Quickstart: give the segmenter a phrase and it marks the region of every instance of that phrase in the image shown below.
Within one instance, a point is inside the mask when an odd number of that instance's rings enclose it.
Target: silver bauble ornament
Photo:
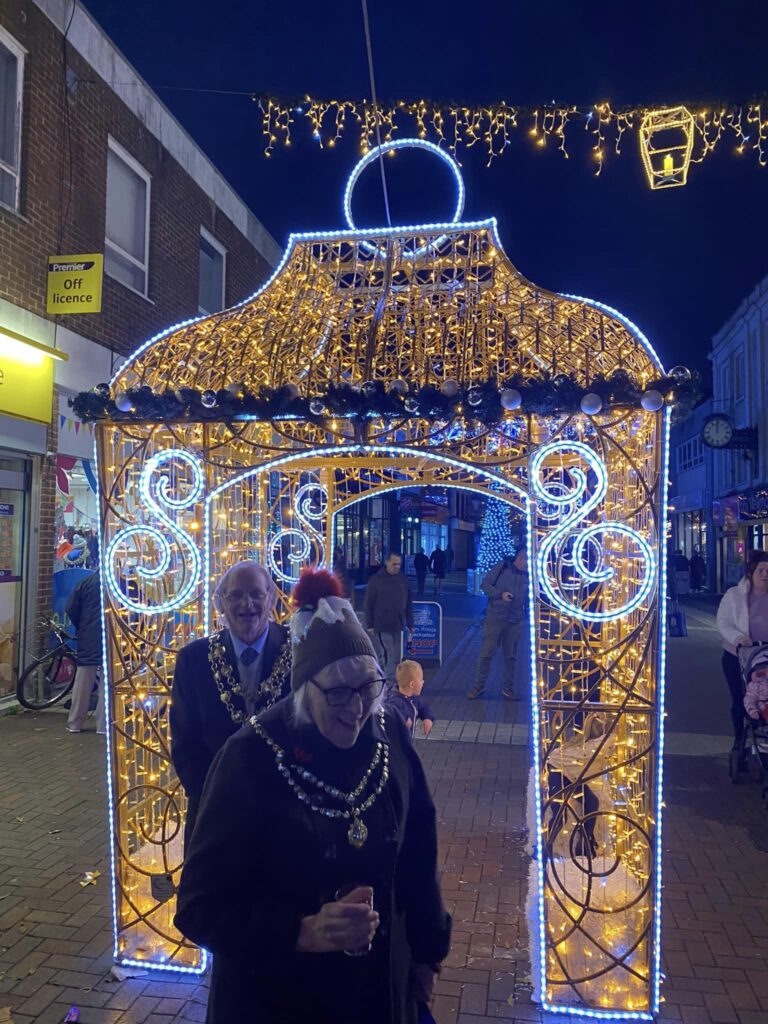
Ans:
[[[677,382],[684,382],[690,380],[692,376],[691,371],[686,367],[682,365],[679,365],[672,368],[669,372],[668,376]]]
[[[469,405],[474,406],[478,406],[483,401],[483,392],[478,388],[471,388],[468,393],[467,398]]]
[[[215,407],[217,400],[217,395],[215,391],[211,389],[207,389],[202,392],[200,400],[203,407],[208,409]]]
[[[587,393],[582,398],[580,404],[581,410],[588,415],[594,415],[600,412],[603,406],[603,400],[597,393]]]
[[[416,398],[411,396],[406,398],[404,402],[404,406],[407,411],[411,413],[416,413],[418,410],[418,402]]]
[[[323,401],[318,398],[313,398],[309,404],[310,412],[314,415],[318,416],[322,415],[325,410],[325,406]]]
[[[457,381],[453,379],[447,379],[443,381],[440,390],[443,395],[450,398],[455,397],[458,393],[459,389],[459,385]]]
[[[372,398],[376,394],[377,390],[376,384],[371,381],[366,381],[362,386],[361,390],[363,395],[367,398]]]
[[[245,385],[241,382],[234,382],[227,385],[225,389],[232,398],[236,400],[242,400],[246,392]]]
[[[516,410],[522,405],[522,396],[518,389],[507,388],[502,390],[500,397],[501,406],[506,410]]]
[[[661,409],[664,403],[664,397],[660,392],[654,389],[650,389],[643,393],[640,400],[641,405],[644,410],[651,412],[655,412]]]
[[[389,391],[392,393],[402,395],[406,394],[408,390],[408,386],[407,382],[401,379],[395,379],[389,386]]]
[[[286,394],[289,399],[294,399],[298,398],[300,394],[300,390],[298,386],[293,383],[285,385],[285,390]]]
[[[104,399],[108,399],[110,396],[110,389],[109,384],[105,383],[99,383],[93,388],[94,392]]]
[[[135,407],[132,398],[125,392],[119,392],[115,397],[115,405],[119,411],[126,413],[133,411]]]

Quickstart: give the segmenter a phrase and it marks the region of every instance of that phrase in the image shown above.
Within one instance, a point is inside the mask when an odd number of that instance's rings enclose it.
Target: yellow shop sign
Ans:
[[[54,359],[68,359],[65,354],[44,344],[27,339],[0,326],[0,413],[40,423],[50,423],[52,414],[52,399],[54,379]]]
[[[97,313],[101,311],[103,265],[103,253],[51,256],[48,260],[47,291],[47,313],[58,314]]]

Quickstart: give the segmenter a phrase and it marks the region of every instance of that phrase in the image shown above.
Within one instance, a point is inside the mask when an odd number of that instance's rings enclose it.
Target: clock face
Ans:
[[[726,416],[720,415],[716,415],[709,418],[704,424],[702,434],[704,443],[713,448],[722,448],[728,445],[733,435],[733,427],[730,421]]]

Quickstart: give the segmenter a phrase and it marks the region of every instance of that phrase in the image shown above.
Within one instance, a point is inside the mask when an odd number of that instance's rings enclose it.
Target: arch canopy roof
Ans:
[[[279,267],[260,290],[238,305],[215,315],[178,325],[144,344],[117,372],[112,383],[117,389],[183,387],[217,390],[235,382],[253,391],[295,383],[303,396],[324,391],[335,384],[402,379],[412,386],[439,385],[448,378],[465,385],[486,380],[521,381],[566,375],[582,387],[622,369],[641,385],[664,374],[660,360],[643,334],[615,310],[586,299],[549,292],[528,282],[507,257],[499,244],[495,220],[463,224],[292,235]]]

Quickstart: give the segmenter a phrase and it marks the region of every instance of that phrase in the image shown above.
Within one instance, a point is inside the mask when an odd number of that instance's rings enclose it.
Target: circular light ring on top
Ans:
[[[380,156],[395,150],[407,148],[423,149],[441,158],[448,166],[453,174],[457,191],[457,196],[453,219],[446,224],[457,224],[464,210],[465,196],[465,188],[459,165],[449,153],[429,141],[416,138],[403,138],[389,141],[370,150],[354,167],[346,183],[343,199],[343,210],[346,222],[351,229],[356,230],[351,208],[353,191],[362,172]],[[431,249],[436,248],[444,243],[447,235],[442,236],[413,250],[404,250],[403,257],[409,259],[415,259]],[[383,257],[385,253],[383,249],[369,242],[364,241],[360,244],[370,252],[375,252]]]

